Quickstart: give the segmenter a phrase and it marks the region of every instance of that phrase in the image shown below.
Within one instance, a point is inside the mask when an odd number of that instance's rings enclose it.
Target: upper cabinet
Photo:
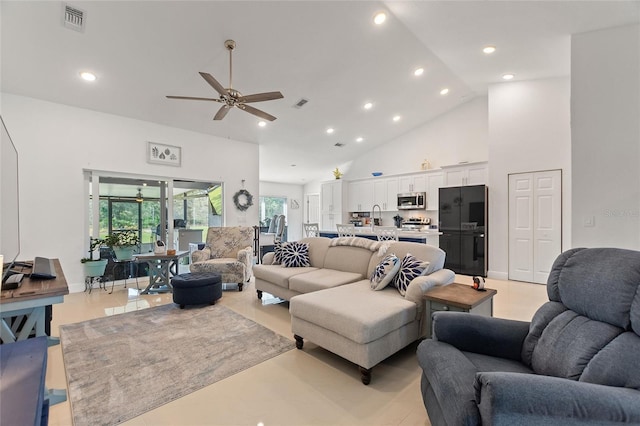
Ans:
[[[428,172],[426,176],[427,180],[427,210],[438,210],[439,206],[439,188],[444,185],[444,172],[437,170],[439,171]]]
[[[398,193],[423,192],[427,192],[427,185],[426,176],[423,172],[419,174],[405,175],[398,177]]]
[[[343,211],[344,207],[346,207],[345,200],[346,196],[346,192],[343,187],[343,180],[336,180],[324,183],[321,186],[321,204],[323,213],[337,213]]]
[[[443,166],[442,171],[444,175],[444,186],[458,186],[479,185],[487,183],[487,175],[488,171],[487,162],[480,162],[478,163],[471,163],[452,166]]]
[[[349,183],[348,206],[348,212],[367,212],[372,210],[374,196],[373,192],[374,182],[370,180],[365,180],[361,181],[354,181]]]
[[[373,188],[373,205],[377,204],[380,206],[382,211],[393,211],[397,210],[398,178],[378,178],[374,179]]]

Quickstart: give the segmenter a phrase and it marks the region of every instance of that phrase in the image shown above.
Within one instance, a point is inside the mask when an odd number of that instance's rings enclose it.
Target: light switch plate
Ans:
[[[594,227],[595,225],[595,217],[593,216],[588,216],[583,218],[583,226],[586,227]]]

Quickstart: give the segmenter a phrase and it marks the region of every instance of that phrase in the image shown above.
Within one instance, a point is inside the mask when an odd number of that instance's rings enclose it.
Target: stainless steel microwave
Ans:
[[[426,209],[426,192],[414,192],[412,193],[402,193],[398,194],[397,199],[397,206],[398,210],[405,210]]]

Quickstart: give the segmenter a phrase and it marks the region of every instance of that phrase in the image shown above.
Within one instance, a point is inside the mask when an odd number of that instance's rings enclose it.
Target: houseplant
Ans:
[[[118,260],[131,260],[135,249],[140,242],[137,230],[127,230],[115,232],[107,236],[104,241],[105,244],[113,249],[115,255]]]
[[[81,259],[81,263],[83,263],[85,277],[99,277],[103,276],[108,260],[106,259],[93,259],[94,251],[98,248],[104,243],[104,239],[96,239],[90,238],[89,253],[89,257],[83,258]]]

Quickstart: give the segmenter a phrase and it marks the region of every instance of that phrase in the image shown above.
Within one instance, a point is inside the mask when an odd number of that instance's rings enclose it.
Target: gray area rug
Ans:
[[[138,311],[61,326],[60,337],[68,385],[68,395],[75,425],[111,425],[123,422],[294,348],[293,342],[221,305],[180,310],[174,303]]]

